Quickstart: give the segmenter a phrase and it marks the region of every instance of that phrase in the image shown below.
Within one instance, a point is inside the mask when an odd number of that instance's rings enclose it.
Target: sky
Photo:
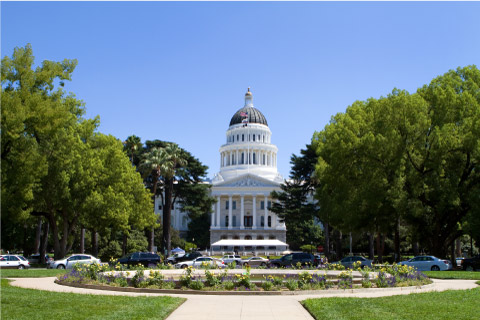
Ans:
[[[231,118],[244,104],[244,94],[249,86],[252,92],[254,106],[264,114],[272,133],[272,141],[278,148],[278,170],[287,179],[290,169],[290,158],[309,143],[314,132],[322,130],[336,113],[343,112],[355,101],[386,96],[395,88],[404,89],[412,93],[436,77],[456,68],[474,64],[480,67],[480,2],[9,2],[1,1],[1,56],[11,56],[15,47],[32,46],[36,64],[49,60],[78,59],[78,65],[65,89],[86,103],[86,118],[100,117],[99,131],[122,140],[133,134],[141,137],[142,141],[158,139],[175,142],[209,167],[208,177],[212,178],[220,169],[219,147],[226,142],[226,132]]]

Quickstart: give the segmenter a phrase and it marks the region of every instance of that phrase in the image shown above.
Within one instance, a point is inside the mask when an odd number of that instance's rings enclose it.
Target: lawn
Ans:
[[[56,269],[25,269],[21,270],[17,269],[1,269],[0,274],[1,278],[16,278],[33,277],[31,278],[38,277],[55,277],[60,274],[63,274],[67,272],[66,270]]]
[[[461,290],[404,295],[376,298],[334,298],[308,299],[302,302],[305,307],[312,315],[316,319],[377,319],[381,320],[398,319],[478,319],[480,312],[480,288],[476,288],[471,290]]]
[[[1,319],[8,319],[95,319],[164,319],[179,306],[182,304],[185,299],[172,297],[137,297],[97,295],[52,292],[20,288],[8,285],[8,279],[1,279]]]
[[[442,279],[457,279],[476,280],[480,280],[480,272],[468,271],[424,271],[423,273],[429,277],[429,278]]]

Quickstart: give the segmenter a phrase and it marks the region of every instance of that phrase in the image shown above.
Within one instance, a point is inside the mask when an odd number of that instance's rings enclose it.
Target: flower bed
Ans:
[[[333,278],[324,271],[303,271],[293,274],[270,274],[266,272],[252,276],[250,267],[245,267],[241,273],[231,273],[227,270],[214,270],[206,268],[203,275],[196,273],[195,269],[191,267],[186,268],[176,280],[172,276],[168,278],[159,270],[147,270],[140,266],[134,271],[118,271],[118,268],[105,265],[92,264],[87,266],[77,266],[70,272],[57,278],[60,283],[104,285],[118,287],[129,287],[155,289],[213,291],[287,291],[341,289],[398,287],[425,285],[432,282],[426,276],[410,267],[395,265],[382,267],[377,273],[368,268],[361,269],[356,266],[360,274],[354,277],[351,269],[343,270]]]

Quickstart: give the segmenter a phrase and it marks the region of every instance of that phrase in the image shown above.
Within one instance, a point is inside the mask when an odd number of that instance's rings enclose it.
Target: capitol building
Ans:
[[[278,148],[271,142],[272,134],[265,117],[260,111],[254,107],[252,94],[249,89],[245,95],[245,104],[231,118],[226,134],[225,144],[220,147],[220,170],[212,180],[212,195],[217,201],[212,209],[210,232],[211,251],[276,252],[287,250],[285,223],[280,221],[276,214],[270,211],[273,199],[269,196],[272,191],[280,191],[280,185],[284,180],[277,170],[277,156]]]
[[[216,202],[212,208],[210,231],[210,253],[237,252],[247,254],[253,253],[278,254],[288,249],[286,242],[286,228],[285,223],[280,221],[276,214],[270,210],[273,200],[270,195],[272,191],[280,191],[280,185],[285,181],[277,170],[277,155],[278,149],[271,141],[272,135],[265,117],[260,111],[253,106],[253,97],[249,89],[245,95],[245,104],[232,116],[226,133],[225,144],[220,147],[220,170],[212,180],[211,196],[215,198]],[[189,221],[187,212],[182,211],[180,204],[175,204],[172,211],[172,227],[180,231],[180,235],[186,235]],[[155,204],[155,212],[160,215],[162,211],[162,199],[157,196]]]

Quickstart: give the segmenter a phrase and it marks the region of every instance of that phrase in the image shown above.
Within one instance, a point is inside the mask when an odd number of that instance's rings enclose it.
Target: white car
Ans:
[[[405,265],[415,267],[419,271],[439,271],[452,270],[452,263],[448,260],[440,259],[434,256],[418,256],[406,261],[400,262],[399,265]]]
[[[175,264],[175,268],[186,268],[190,266],[196,267],[197,268],[201,267],[206,264],[210,266],[216,265],[216,266],[220,268],[224,268],[225,267],[225,263],[221,260],[210,257],[199,257],[191,261],[183,261],[177,264]]]
[[[47,266],[52,269],[69,269],[73,268],[74,265],[79,264],[89,264],[96,263],[101,264],[101,261],[93,256],[85,254],[74,254],[67,258],[66,258],[59,260],[54,261]]]
[[[222,259],[226,265],[227,264],[233,263],[236,265],[240,265],[242,264],[242,260],[240,255],[224,255]]]
[[[5,269],[11,268],[14,269],[22,269],[29,268],[30,264],[28,260],[24,257],[19,255],[4,255],[0,257],[0,268]]]

